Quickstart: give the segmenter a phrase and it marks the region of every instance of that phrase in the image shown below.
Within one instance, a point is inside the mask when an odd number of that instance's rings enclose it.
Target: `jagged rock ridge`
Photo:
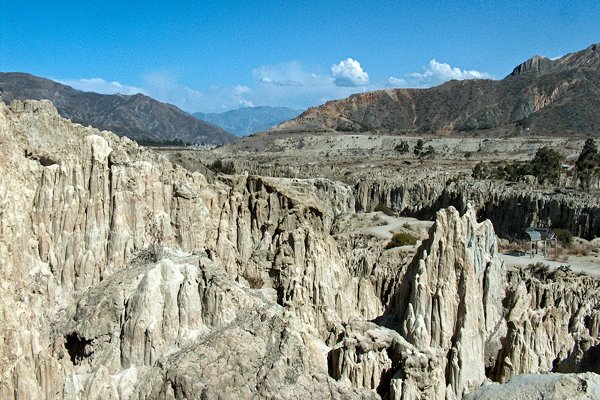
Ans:
[[[597,279],[518,270],[506,272],[496,255],[496,239],[490,222],[478,223],[472,208],[462,216],[454,209],[440,211],[430,235],[413,258],[398,250],[383,250],[384,242],[345,234],[338,217],[354,212],[354,196],[351,187],[324,179],[302,180],[239,176],[223,177],[210,185],[202,175],[183,170],[125,138],[70,123],[59,117],[51,102],[16,101],[10,107],[0,104],[0,213],[0,296],[3,312],[0,327],[0,398],[60,398],[175,399],[231,397],[242,398],[458,398],[489,378],[502,382],[519,373],[593,371],[600,327]]]
[[[554,190],[534,190],[528,185],[517,187],[502,182],[462,179],[447,175],[429,175],[426,179],[415,179],[411,176],[400,176],[392,178],[362,179],[355,184],[356,204],[358,210],[373,210],[380,204],[391,208],[404,215],[417,217],[423,219],[432,219],[438,209],[453,206],[464,212],[469,203],[474,206],[480,219],[490,219],[497,234],[505,238],[521,238],[528,226],[552,227],[562,227],[570,231],[575,235],[588,239],[600,236],[600,199],[592,194],[566,192],[557,194]]]

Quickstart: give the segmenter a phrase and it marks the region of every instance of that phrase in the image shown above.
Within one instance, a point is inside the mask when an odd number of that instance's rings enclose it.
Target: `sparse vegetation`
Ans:
[[[559,184],[562,156],[556,151],[547,147],[541,147],[536,153],[531,162],[520,162],[516,161],[502,165],[491,165],[487,166],[481,162],[477,163],[472,172],[472,177],[476,179],[496,179],[514,182],[524,182],[529,181],[528,177],[535,177],[540,184],[549,183],[555,185]]]
[[[219,158],[212,163],[206,166],[215,173],[230,174],[235,174],[236,170],[234,165],[232,161],[226,162],[222,162]]]
[[[581,152],[576,162],[576,169],[581,188],[585,190],[589,190],[593,179],[600,177],[600,156],[595,141],[591,138],[586,140]]]
[[[396,151],[401,154],[405,154],[409,152],[409,144],[404,141],[401,142],[401,143],[395,146],[395,151]]]
[[[590,245],[586,243],[580,243],[573,245],[568,249],[568,253],[577,256],[577,257],[586,256],[590,255],[591,251],[592,250]]]
[[[147,139],[136,139],[136,142],[140,145],[148,147],[162,147],[166,146],[181,147],[188,145],[189,144],[184,142],[180,139],[170,140],[159,141],[157,140]]]
[[[485,171],[483,166],[483,162],[480,162],[475,165],[475,166],[472,173],[472,177],[476,179],[485,179],[486,177]]]
[[[374,211],[381,212],[389,216],[394,216],[396,215],[394,211],[386,205],[382,203],[379,203],[374,209]]]
[[[150,243],[147,249],[140,254],[141,257],[151,262],[157,262],[164,256],[165,250],[163,245],[164,237],[162,226],[151,211],[146,212],[146,234],[149,239]]]
[[[558,267],[558,270],[566,273],[571,272],[571,266],[569,265],[562,265]]]
[[[401,232],[393,235],[390,241],[385,247],[385,249],[389,249],[406,245],[415,245],[417,242],[417,238],[410,233],[405,232]]]
[[[537,177],[539,183],[543,184],[547,182],[555,185],[559,183],[562,157],[558,152],[546,146],[542,147],[543,148],[538,149],[531,163],[532,174]]]
[[[419,139],[416,144],[413,150],[413,154],[421,161],[421,164],[425,158],[433,158],[435,154],[435,151],[432,145],[427,146],[426,148],[424,145],[424,141],[421,139]]]
[[[568,247],[572,245],[573,241],[573,236],[571,232],[565,229],[559,228],[554,230],[557,239],[560,244],[566,247]]]

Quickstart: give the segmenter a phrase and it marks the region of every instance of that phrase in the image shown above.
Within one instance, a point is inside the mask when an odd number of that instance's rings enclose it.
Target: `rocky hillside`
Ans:
[[[54,103],[61,116],[86,126],[90,125],[101,130],[109,130],[119,135],[143,142],[171,142],[180,141],[184,143],[211,144],[222,144],[234,140],[235,136],[216,126],[193,117],[173,105],[162,103],[142,94],[127,96],[118,94],[108,95],[80,91],[50,80],[23,73],[0,73],[0,96],[7,104],[16,99],[49,99]]]
[[[221,113],[203,113],[199,112],[192,114],[203,121],[207,121],[239,136],[246,136],[256,132],[263,131],[275,126],[285,121],[293,118],[301,114],[302,110],[296,110],[284,107],[277,107],[260,106],[256,107],[245,107]]]
[[[374,131],[399,133],[470,134],[477,132],[497,135],[502,134],[527,133],[539,135],[600,135],[600,114],[597,109],[600,99],[600,45],[595,44],[584,50],[553,60],[537,56],[516,67],[512,74],[501,80],[475,80],[451,81],[430,89],[392,89],[353,95],[346,99],[331,101],[322,106],[309,109],[297,118],[279,125],[277,130],[299,131],[303,130]]]
[[[552,228],[559,227],[570,231],[575,235],[591,240],[600,236],[600,199],[596,194],[568,191],[558,192],[553,189],[534,189],[529,185],[511,185],[504,182],[461,179],[438,173],[428,175],[425,179],[411,174],[401,175],[393,178],[361,179],[355,184],[356,206],[358,210],[373,210],[379,205],[384,205],[404,215],[427,219],[433,219],[438,209],[452,206],[464,212],[469,204],[476,209],[479,216],[490,220],[499,236],[512,239],[521,239],[526,229],[531,226]]]
[[[498,394],[514,376],[547,372],[578,373],[567,378],[583,396],[597,397],[598,349],[600,345],[600,281],[592,277],[539,269],[508,269],[498,257],[496,237],[490,221],[478,222],[473,207],[462,214],[452,207],[438,211],[428,237],[418,245],[385,249],[387,240],[364,234],[351,222],[356,215],[352,187],[328,180],[222,176],[209,184],[201,174],[188,172],[128,139],[72,123],[60,117],[50,101],[14,101],[10,106],[0,105],[0,268],[0,399],[207,399],[218,398],[261,399],[461,399],[465,394],[491,399],[486,382],[495,381]],[[545,376],[564,383],[564,377],[551,374],[526,379],[550,393]]]

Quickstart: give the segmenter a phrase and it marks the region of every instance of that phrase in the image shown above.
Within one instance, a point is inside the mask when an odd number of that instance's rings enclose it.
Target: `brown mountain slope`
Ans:
[[[600,129],[600,45],[594,45],[580,52],[569,54],[557,60],[552,60],[536,56],[515,68],[512,74],[501,80],[479,80],[449,81],[439,86],[427,89],[391,89],[353,95],[345,99],[328,102],[322,106],[309,109],[297,118],[281,124],[275,129],[294,131],[329,129],[341,131],[379,131],[385,133],[419,133],[456,134],[494,129],[494,132],[512,133],[526,130],[531,133],[545,135],[599,135]]]
[[[163,103],[141,94],[129,96],[121,95],[107,95],[80,91],[50,80],[23,73],[0,73],[0,93],[2,100],[8,103],[16,99],[50,99],[55,105],[62,116],[78,123],[112,131],[119,135],[142,141],[164,142],[169,141],[180,141],[187,143],[221,144],[235,140],[235,136],[216,126],[200,120],[169,104]]]

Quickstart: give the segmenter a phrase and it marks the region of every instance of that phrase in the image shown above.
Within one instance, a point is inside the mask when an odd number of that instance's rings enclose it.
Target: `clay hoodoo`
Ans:
[[[468,206],[463,214],[451,207],[437,212],[434,225],[420,246],[385,249],[386,239],[362,233],[343,218],[355,216],[355,197],[351,186],[324,179],[267,178],[256,176],[220,176],[212,183],[123,138],[62,119],[49,101],[17,101],[8,106],[0,104],[0,297],[2,313],[0,352],[0,399],[63,398],[168,399],[199,398],[345,398],[368,399],[459,398],[489,381],[504,382],[520,374],[548,372],[587,372],[593,383],[600,329],[598,279],[561,272],[509,269],[498,258],[495,232],[490,221],[478,223],[474,209]]]

